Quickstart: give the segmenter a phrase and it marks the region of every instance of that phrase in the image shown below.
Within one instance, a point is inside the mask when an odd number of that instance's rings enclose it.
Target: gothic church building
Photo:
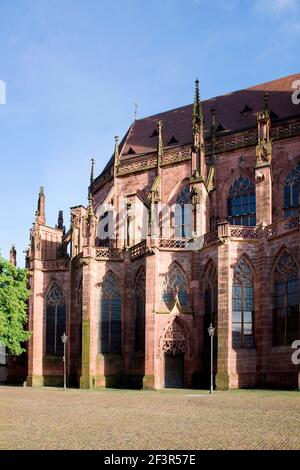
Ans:
[[[120,143],[116,137],[114,154],[100,175],[95,178],[92,165],[88,204],[71,207],[71,228],[65,231],[61,212],[56,227],[46,225],[44,192],[41,188],[35,222],[31,230],[27,263],[32,294],[29,303],[29,328],[33,333],[28,345],[27,386],[61,385],[63,376],[61,335],[67,333],[67,372],[69,384],[85,388],[108,387],[148,388],[208,386],[210,369],[210,339],[207,329],[211,323],[214,327],[214,379],[216,389],[228,389],[242,387],[300,387],[300,366],[292,361],[294,340],[300,340],[299,299],[300,252],[299,208],[300,168],[300,106],[292,102],[293,84],[300,78],[298,74],[201,102],[196,80],[194,104],[134,121]]]

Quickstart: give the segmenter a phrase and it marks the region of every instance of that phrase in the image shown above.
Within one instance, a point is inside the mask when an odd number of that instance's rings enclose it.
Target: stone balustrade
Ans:
[[[68,258],[66,258],[62,259],[42,260],[42,270],[47,271],[61,271],[68,270],[69,268],[70,261]]]

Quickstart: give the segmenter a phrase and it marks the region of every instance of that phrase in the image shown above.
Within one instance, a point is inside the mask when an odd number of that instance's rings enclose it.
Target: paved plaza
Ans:
[[[2,386],[0,390],[0,449],[179,449],[300,449],[300,392],[285,392],[241,390],[226,392],[216,392],[212,397],[205,391],[185,390],[139,391],[106,389],[97,391],[81,390],[66,390],[51,388],[42,388],[38,389]]]

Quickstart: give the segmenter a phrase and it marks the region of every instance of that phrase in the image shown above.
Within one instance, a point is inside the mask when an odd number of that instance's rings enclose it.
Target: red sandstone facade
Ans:
[[[88,206],[71,207],[71,228],[65,233],[61,217],[56,228],[47,227],[45,217],[45,195],[41,192],[27,260],[32,292],[29,305],[29,328],[33,333],[28,349],[27,385],[58,384],[62,382],[63,365],[57,339],[64,327],[68,336],[68,383],[85,388],[112,386],[160,388],[167,386],[207,386],[210,363],[207,327],[211,321],[215,327],[215,386],[221,389],[262,386],[299,387],[300,366],[292,362],[292,340],[300,339],[299,302],[295,300],[287,313],[279,302],[290,302],[289,292],[284,298],[277,293],[287,285],[297,295],[300,260],[300,238],[298,208],[294,200],[288,208],[284,192],[288,177],[300,161],[300,106],[292,103],[292,85],[300,76],[296,75],[200,103],[197,82],[194,104],[134,122],[120,144],[116,143],[114,155],[100,176],[94,179],[92,171]],[[285,335],[276,305],[286,321]],[[241,181],[248,186],[244,194],[239,186]],[[279,323],[274,327],[275,314]],[[290,268],[280,268],[285,262]],[[230,206],[241,203],[238,209]],[[65,310],[66,326],[62,318]]]

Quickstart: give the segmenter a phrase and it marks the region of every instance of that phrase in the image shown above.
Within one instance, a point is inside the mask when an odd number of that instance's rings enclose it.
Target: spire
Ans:
[[[39,224],[44,225],[46,224],[45,211],[45,200],[44,187],[42,186],[41,185],[40,189],[38,201],[38,205],[36,215],[36,220]]]
[[[116,178],[118,170],[118,169],[120,161],[119,160],[119,137],[117,134],[115,137],[114,155],[114,174]]]
[[[137,103],[134,103],[134,119],[132,120],[136,121],[137,117],[137,110],[138,108]]]
[[[198,77],[195,81],[195,95],[194,99],[193,116],[193,128],[194,134],[198,129],[198,127],[203,127],[203,115],[201,102],[200,98],[199,87],[199,82]]]
[[[270,164],[272,159],[272,141],[270,135],[271,126],[271,122],[269,108],[269,94],[265,92],[264,99],[264,110],[257,113],[257,124],[258,128],[257,132],[258,136],[258,143],[256,147],[256,167],[267,164]]]
[[[91,186],[94,180],[94,167],[95,161],[93,157],[91,160],[91,169],[90,180],[90,184]]]
[[[9,255],[9,260],[12,265],[16,267],[17,263],[16,261],[17,253],[15,247],[15,246],[16,245],[12,244]]]
[[[195,91],[193,111],[193,118],[192,122],[193,134],[192,157],[192,162],[191,169],[193,178],[198,178],[202,179],[206,177],[205,147],[204,142],[204,127],[202,107],[200,98],[199,87],[199,81],[197,78],[195,81]]]
[[[63,212],[61,209],[58,214],[58,221],[56,227],[57,228],[61,230],[64,230],[65,229],[64,224]]]
[[[269,93],[266,92],[264,96],[265,108],[265,112],[268,113],[269,111],[269,97],[270,99]]]
[[[114,156],[115,160],[115,166],[118,166],[119,164],[119,136],[116,135],[115,138]]]
[[[216,139],[216,112],[214,108],[212,108],[211,111],[212,120],[211,129],[212,150],[212,160],[214,160],[215,153]],[[214,163],[213,161],[212,163]]]
[[[158,161],[158,165],[160,168],[161,161],[163,154],[163,148],[162,129],[163,123],[160,119],[157,124],[158,128],[158,138],[157,149]]]

